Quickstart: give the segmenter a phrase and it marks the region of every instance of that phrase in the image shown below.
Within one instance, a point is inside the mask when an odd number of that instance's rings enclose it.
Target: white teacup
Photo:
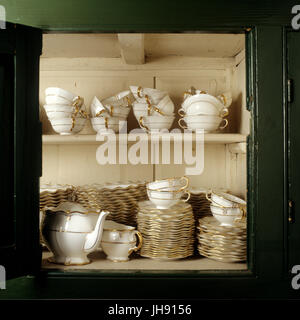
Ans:
[[[115,95],[105,99],[101,100],[101,103],[106,106],[121,107],[127,107],[131,106],[133,101],[135,100],[133,95],[130,90],[126,90],[128,91],[123,91]]]
[[[179,202],[181,201],[187,202],[190,198],[190,194],[187,190],[175,191],[172,190],[168,191],[166,190],[152,191],[148,189],[147,192],[150,201],[154,203],[158,210],[159,209],[167,209],[173,206]],[[183,200],[182,200],[183,194],[187,194],[187,198]]]
[[[155,191],[161,190],[172,191],[179,191],[183,190],[187,188],[189,184],[189,180],[188,178],[184,176],[185,177],[175,178],[171,178],[159,180],[151,182],[149,182],[146,186],[148,190]]]
[[[218,206],[228,208],[235,208],[246,207],[246,201],[236,196],[224,192],[220,192],[212,191],[212,190],[207,192],[206,197],[212,204]],[[210,193],[210,197],[209,199],[209,195]]]
[[[176,117],[172,115],[170,116],[144,116],[140,117],[139,122],[140,127],[146,131],[160,130],[163,129],[170,129],[175,118]]]
[[[242,209],[238,208],[224,208],[212,205],[211,204],[210,208],[213,215],[215,219],[219,222],[221,226],[234,226],[234,224],[242,219],[244,213]]]
[[[49,87],[45,90],[46,100],[46,104],[56,104],[75,105],[75,104],[79,107],[81,107],[84,101],[84,99],[64,89],[56,87]]]
[[[130,86],[130,89],[134,96],[134,97],[138,102],[152,104],[157,105],[167,94],[167,92],[164,92],[157,89],[148,88],[144,88],[140,86]]]

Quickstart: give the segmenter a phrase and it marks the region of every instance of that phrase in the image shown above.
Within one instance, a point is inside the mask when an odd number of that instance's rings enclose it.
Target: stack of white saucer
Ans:
[[[133,104],[133,111],[136,118],[141,128],[143,128],[146,132],[157,131],[163,129],[170,129],[175,118],[174,109],[174,105],[172,101],[166,92],[155,89],[149,88],[144,88],[136,86],[130,86],[130,89],[136,101]]]
[[[88,117],[86,113],[82,98],[66,90],[59,88],[54,87],[50,87],[45,90],[45,96],[46,103],[44,106],[47,116],[55,132],[64,135],[76,134],[82,130]]]

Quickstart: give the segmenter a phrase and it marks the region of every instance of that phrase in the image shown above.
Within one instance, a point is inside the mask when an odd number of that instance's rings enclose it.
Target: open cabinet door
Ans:
[[[41,252],[39,241],[39,178],[41,174],[41,125],[39,119],[39,61],[42,43],[42,34],[41,30],[29,27],[14,25],[7,23],[5,29],[0,30],[0,110],[1,132],[0,139],[1,161],[1,189],[0,196],[2,209],[0,213],[0,265],[4,266],[6,274],[6,279],[34,273],[39,268]]]
[[[287,57],[288,61],[287,80],[287,142],[288,168],[287,181],[288,185],[287,190],[288,222],[288,268],[290,272],[295,265],[300,265],[300,121],[300,40],[300,32],[292,31],[287,32]]]

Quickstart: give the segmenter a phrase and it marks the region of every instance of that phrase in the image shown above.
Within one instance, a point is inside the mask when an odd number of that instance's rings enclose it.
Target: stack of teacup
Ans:
[[[204,91],[192,89],[184,93],[184,101],[181,107],[178,111],[179,114],[182,118],[179,119],[178,123],[181,128],[193,130],[202,129],[206,132],[214,132],[220,129],[224,129],[228,124],[228,120],[223,117],[228,116],[228,108],[232,102],[231,93],[225,93],[216,97],[212,95],[208,94]],[[182,124],[183,120],[186,124],[186,126]]]
[[[149,88],[144,88],[136,86],[130,86],[130,89],[134,96],[136,101],[133,104],[133,111],[136,118],[141,128],[148,132],[154,131],[158,131],[162,129],[170,129],[175,118],[174,109],[174,105],[172,101],[166,92],[155,89]]]
[[[210,191],[206,194],[206,198],[211,202],[210,208],[213,215],[217,221],[219,221],[221,226],[233,226],[237,222],[241,220],[242,218],[246,216],[246,201],[236,196],[232,195],[228,193],[212,191]],[[210,198],[209,196],[210,193]]]
[[[76,134],[82,130],[88,117],[83,102],[83,98],[63,89],[55,87],[50,87],[45,90],[45,96],[46,103],[44,106],[47,116],[55,132],[64,135]]]
[[[91,123],[95,131],[102,134],[106,134],[112,131],[118,133],[122,128],[127,118],[130,111],[130,108],[134,99],[130,91],[129,90],[118,93],[114,96],[105,99],[100,101],[95,95],[90,107],[91,119]]]
[[[189,184],[189,180],[185,176],[180,178],[172,178],[161,180],[155,181],[147,184],[146,187],[148,196],[150,201],[155,205],[157,209],[167,209],[175,205],[181,201],[187,202],[190,198],[190,194],[187,190]],[[186,193],[187,199],[182,200],[182,198]]]

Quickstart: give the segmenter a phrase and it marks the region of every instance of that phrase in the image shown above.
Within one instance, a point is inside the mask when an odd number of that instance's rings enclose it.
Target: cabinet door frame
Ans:
[[[284,167],[283,146],[283,74],[282,70],[283,54],[283,36],[282,27],[257,26],[249,30],[247,46],[251,53],[247,58],[248,107],[252,115],[251,135],[248,140],[248,196],[249,202],[248,209],[249,221],[248,219],[249,271],[186,271],[182,272],[158,271],[151,272],[138,270],[134,272],[118,271],[85,271],[67,272],[55,270],[51,271],[42,270],[37,277],[24,280],[24,287],[32,287],[32,281],[38,280],[38,290],[30,292],[38,297],[75,298],[166,298],[178,298],[178,296],[188,298],[248,298],[294,296],[295,292],[291,289],[288,281],[282,281],[284,252],[283,243],[284,236],[283,215],[284,202],[283,197],[283,171]],[[242,32],[245,28],[218,28],[223,32]],[[15,280],[11,282],[11,288],[17,288],[19,282]],[[200,30],[217,31],[216,29],[202,28]],[[16,294],[16,296],[26,295],[25,291]],[[135,290],[123,290],[133,286]]]
[[[298,48],[291,47],[296,45],[296,41],[292,42],[292,37],[298,37],[300,41],[300,32],[293,30],[290,28],[285,28],[284,33],[284,56],[285,62],[283,71],[284,75],[283,79],[284,91],[284,132],[285,154],[285,169],[284,173],[285,185],[285,204],[284,211],[285,235],[284,239],[285,251],[285,274],[287,278],[295,276],[292,273],[292,269],[294,265],[300,265],[300,254],[296,249],[294,245],[295,241],[298,241],[297,236],[300,232],[299,215],[297,206],[300,202],[299,195],[295,189],[294,182],[293,165],[298,157],[295,154],[295,143],[300,132],[295,127],[294,119],[297,118],[297,106],[300,102],[299,95],[297,90],[300,84],[300,77],[298,74],[300,71],[296,72],[293,70],[298,70],[296,64],[295,55],[297,49],[299,52],[300,43],[298,44]],[[291,57],[292,52],[295,56]]]
[[[3,264],[11,266],[6,272],[8,279],[38,272],[41,253],[39,242],[39,178],[41,174],[41,124],[39,120],[39,100],[38,96],[39,80],[39,58],[41,53],[42,37],[42,31],[39,29],[7,23],[5,29],[0,31],[1,42],[0,47],[0,52],[9,53],[13,60],[13,87],[12,91],[13,97],[9,105],[3,107],[13,108],[13,130],[8,138],[13,149],[13,164],[14,176],[8,178],[13,181],[13,189],[8,196],[11,205],[10,212],[14,230],[13,243],[7,248],[3,248]],[[5,182],[1,184],[5,188]],[[2,140],[8,137],[1,137]],[[5,255],[5,251],[10,252]]]

